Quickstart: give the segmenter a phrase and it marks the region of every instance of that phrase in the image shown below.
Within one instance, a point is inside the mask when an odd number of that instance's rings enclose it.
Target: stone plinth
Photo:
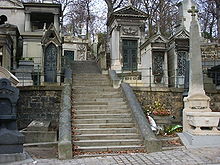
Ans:
[[[216,147],[220,146],[220,136],[214,135],[205,135],[207,136],[199,135],[194,135],[190,133],[186,132],[182,133],[180,133],[178,134],[181,139],[183,143],[186,148],[190,148],[205,147]]]
[[[33,84],[32,75],[34,67],[34,62],[29,60],[20,60],[19,63],[19,67],[16,71],[16,78],[17,76],[20,81],[21,82],[17,85],[19,86],[32,86]]]
[[[217,129],[219,122],[220,116],[220,112],[186,112],[186,118],[187,122],[189,125],[191,129],[188,129],[188,132],[193,134],[196,135],[220,135],[220,130]]]
[[[25,135],[25,143],[34,143],[51,142],[56,142],[57,140],[57,133],[56,131],[52,131],[50,126],[51,124],[51,122],[49,121],[38,121],[34,120],[28,125],[27,130],[20,131]]]

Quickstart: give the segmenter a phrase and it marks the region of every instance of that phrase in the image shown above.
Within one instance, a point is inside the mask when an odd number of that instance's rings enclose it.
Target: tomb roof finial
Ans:
[[[128,6],[132,6],[132,0],[128,0]]]
[[[191,16],[194,17],[197,15],[195,14],[199,12],[198,11],[195,6],[192,6],[190,10],[188,10],[188,13],[191,13]]]
[[[157,34],[160,35],[161,35],[160,23],[158,21],[157,30]]]

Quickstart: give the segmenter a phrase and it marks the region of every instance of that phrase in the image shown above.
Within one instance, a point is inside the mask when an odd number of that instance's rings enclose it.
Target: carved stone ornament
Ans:
[[[187,33],[183,31],[184,32],[181,32],[178,36],[177,34],[176,38],[183,39],[188,39],[189,37]]]
[[[85,60],[86,58],[86,45],[81,44],[81,46],[79,43],[78,48],[77,53],[78,51],[77,55],[77,59],[80,60]]]
[[[122,27],[122,34],[125,35],[129,35],[133,36],[138,35],[138,27],[126,26],[124,27]]]

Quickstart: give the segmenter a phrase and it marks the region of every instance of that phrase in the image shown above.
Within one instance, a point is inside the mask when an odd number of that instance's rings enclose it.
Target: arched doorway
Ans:
[[[46,82],[50,82],[52,83],[58,81],[56,80],[57,70],[57,55],[58,51],[56,46],[52,43],[50,43],[46,48],[45,52],[44,61],[44,81]]]

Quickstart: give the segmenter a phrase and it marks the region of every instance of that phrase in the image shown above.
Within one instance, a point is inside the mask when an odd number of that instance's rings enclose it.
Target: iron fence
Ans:
[[[131,71],[117,70],[116,71],[119,77],[122,81],[122,82],[126,82],[135,87],[169,87],[180,88],[184,88],[184,83],[185,76],[180,74],[181,73],[177,70],[179,69],[173,70],[163,70],[163,72],[158,74],[154,72],[152,68],[140,68],[135,71]],[[206,73],[208,72],[204,72],[203,77],[205,87],[206,86],[212,86],[219,85],[220,83],[220,72],[209,72],[209,74]]]

